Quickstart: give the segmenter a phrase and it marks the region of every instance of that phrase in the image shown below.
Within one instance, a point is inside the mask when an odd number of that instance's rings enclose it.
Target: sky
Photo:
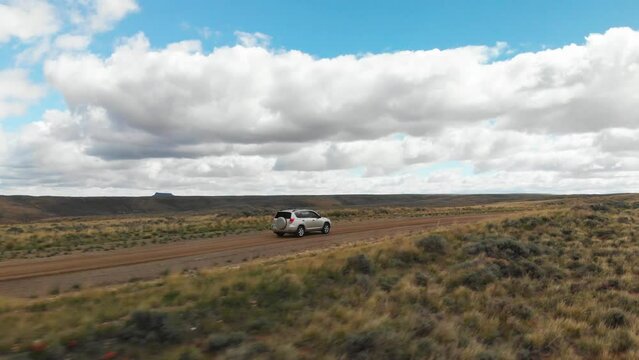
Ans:
[[[143,196],[159,191],[185,195],[404,193],[606,193],[639,191],[639,32],[639,1],[347,1],[325,0],[296,1],[24,0],[0,0],[0,194],[87,196],[120,195]]]

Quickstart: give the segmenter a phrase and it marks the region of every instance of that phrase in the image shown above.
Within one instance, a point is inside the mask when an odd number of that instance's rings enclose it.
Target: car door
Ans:
[[[309,211],[300,211],[299,217],[301,218],[302,222],[307,230],[309,230],[313,229],[314,225],[313,224],[313,220]]]
[[[321,228],[323,224],[321,224],[320,215],[313,211],[309,211],[309,214],[310,220],[312,224],[313,229],[319,229]]]

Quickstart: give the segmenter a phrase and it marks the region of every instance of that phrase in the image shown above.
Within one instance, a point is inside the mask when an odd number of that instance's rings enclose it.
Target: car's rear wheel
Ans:
[[[329,223],[325,223],[323,227],[322,228],[322,233],[324,234],[328,234],[330,231],[330,225]]]
[[[296,233],[298,237],[303,237],[305,234],[305,228],[303,226],[299,226]]]

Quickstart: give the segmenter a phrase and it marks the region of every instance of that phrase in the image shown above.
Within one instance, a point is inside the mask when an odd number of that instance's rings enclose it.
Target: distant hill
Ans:
[[[106,216],[140,214],[161,214],[214,211],[233,213],[247,213],[265,212],[285,208],[306,208],[329,209],[351,207],[378,206],[442,207],[487,204],[496,202],[538,200],[557,198],[559,196],[526,194],[482,195],[359,195],[277,196],[176,196],[166,193],[159,193],[154,196],[144,197],[66,197],[0,196],[0,223],[25,222],[60,217]]]

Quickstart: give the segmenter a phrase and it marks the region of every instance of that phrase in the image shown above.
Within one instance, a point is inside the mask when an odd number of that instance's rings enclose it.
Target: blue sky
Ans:
[[[13,25],[0,29],[0,192],[38,194],[143,194],[157,190],[186,194],[231,194],[288,193],[417,192],[590,192],[639,191],[639,119],[636,115],[639,76],[639,1],[335,1],[282,1],[33,0],[28,4],[19,0],[0,0],[0,17]]]
[[[502,41],[509,43],[514,49],[529,50],[560,46],[574,42],[582,42],[586,34],[606,31],[610,27],[622,26],[639,27],[639,1],[547,1],[498,1],[494,0],[472,1],[366,1],[362,0],[260,1],[231,0],[223,1],[156,1],[139,1],[142,11],[125,19],[111,36],[128,35],[143,30],[155,45],[161,45],[197,35],[196,31],[185,30],[181,25],[188,24],[194,29],[206,27],[222,33],[221,38],[211,38],[210,46],[234,43],[233,32],[237,30],[248,32],[261,32],[272,36],[274,47],[301,50],[323,58],[344,54],[459,47],[472,44],[489,45]],[[110,50],[106,40],[106,51]]]

